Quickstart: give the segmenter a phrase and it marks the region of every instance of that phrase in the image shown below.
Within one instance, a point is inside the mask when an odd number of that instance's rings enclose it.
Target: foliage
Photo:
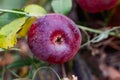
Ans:
[[[17,41],[16,36],[17,30],[18,32],[21,28],[21,27],[25,22],[25,17],[17,19],[10,23],[2,27],[0,31],[0,47],[6,49],[13,47],[15,46],[13,45],[15,45]]]
[[[52,0],[52,4],[51,4],[53,9],[56,13],[67,14],[69,13],[72,7],[72,0]],[[67,4],[67,5],[66,6],[66,4]]]
[[[3,80],[6,74],[5,73],[9,72],[11,74],[7,77],[10,77],[10,80],[13,80],[13,78],[17,78],[14,80],[19,80],[24,79],[22,80],[30,79],[30,80],[34,78],[36,80],[39,76],[44,79],[49,77],[51,74],[55,79],[59,77],[56,71],[58,70],[59,70],[58,66],[55,72],[56,67],[52,66],[54,68],[48,67],[40,67],[43,66],[51,66],[49,64],[36,59],[31,53],[28,48],[26,41],[27,37],[27,34],[33,22],[39,17],[41,17],[47,14],[48,7],[51,13],[52,12],[62,14],[74,20],[76,24],[82,32],[83,42],[81,48],[83,49],[77,53],[81,54],[82,53],[84,59],[88,61],[89,67],[85,67],[87,66],[84,61],[82,61],[81,57],[76,57],[65,65],[69,66],[68,73],[69,75],[69,70],[72,72],[72,68],[74,68],[75,74],[80,75],[78,74],[82,74],[84,78],[82,78],[78,76],[78,78],[82,80],[86,80],[86,76],[88,76],[89,80],[93,80],[91,76],[93,76],[89,70],[90,69],[96,70],[92,72],[98,75],[99,75],[99,70],[97,71],[96,68],[96,64],[94,68],[94,63],[89,61],[88,59],[91,59],[91,55],[94,55],[99,54],[100,56],[100,61],[98,65],[99,66],[101,71],[105,70],[101,69],[101,65],[105,67],[106,67],[105,62],[104,64],[105,59],[103,58],[110,52],[113,56],[112,52],[116,53],[120,53],[120,48],[119,44],[120,44],[119,40],[120,36],[119,15],[118,17],[119,11],[119,3],[118,6],[110,10],[99,13],[93,14],[89,13],[85,11],[81,10],[81,8],[76,8],[77,4],[77,1],[71,0],[48,0],[50,1],[44,0],[31,0],[31,2],[28,0],[1,0],[0,3],[0,54],[0,58],[2,57],[1,61],[0,59],[0,80]],[[45,75],[43,73],[47,74],[45,78],[41,77],[41,74]],[[20,57],[20,58],[16,57],[16,52]],[[19,73],[19,68],[21,71],[21,73]],[[56,75],[53,76],[53,73],[57,74]],[[44,5],[47,4],[50,3],[50,5]],[[86,58],[86,55],[90,57]],[[96,56],[92,56],[93,59]],[[12,78],[11,75],[15,75]],[[117,22],[114,22],[114,18],[115,20]],[[78,67],[76,69],[76,66],[80,66]],[[63,72],[64,75],[64,69],[62,72]],[[115,56],[115,59],[117,62],[116,58]],[[27,67],[27,69],[25,68],[23,67]],[[22,78],[21,76],[20,74],[22,74]],[[9,71],[6,70],[11,70]],[[19,74],[16,73],[18,72]]]

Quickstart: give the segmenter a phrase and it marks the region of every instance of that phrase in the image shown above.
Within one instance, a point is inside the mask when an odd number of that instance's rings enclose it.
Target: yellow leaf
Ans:
[[[28,32],[30,27],[31,27],[32,23],[37,19],[34,17],[32,17],[28,19],[22,27],[22,29],[18,32],[18,36],[21,37],[25,37],[26,36]]]
[[[26,6],[24,10],[26,12],[30,14],[30,16],[40,17],[41,16],[45,15],[47,13],[45,9],[44,8],[40,6],[35,4],[31,4],[31,5]]]
[[[21,27],[25,22],[25,17],[23,17],[21,18],[15,19],[15,20],[8,24],[4,26],[0,29],[0,48],[8,49],[9,48],[14,47],[14,45],[15,45],[17,41],[16,37],[16,33],[21,29]]]

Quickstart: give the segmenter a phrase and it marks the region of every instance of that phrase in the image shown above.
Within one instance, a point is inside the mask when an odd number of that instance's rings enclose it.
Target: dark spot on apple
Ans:
[[[60,36],[58,36],[55,42],[58,44],[61,44],[63,42],[63,38]]]

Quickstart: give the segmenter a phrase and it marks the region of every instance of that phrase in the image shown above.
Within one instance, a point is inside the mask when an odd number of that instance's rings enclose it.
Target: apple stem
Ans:
[[[11,13],[21,14],[26,16],[30,16],[28,13],[24,12],[17,11],[13,10],[4,9],[0,9],[0,12],[4,12]]]
[[[63,78],[67,77],[66,76],[66,72],[65,69],[64,64],[60,65],[62,66],[62,70]]]

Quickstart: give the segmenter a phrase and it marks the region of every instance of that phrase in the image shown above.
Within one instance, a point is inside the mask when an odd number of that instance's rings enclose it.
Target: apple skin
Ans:
[[[68,61],[72,58],[73,58],[80,48],[82,38],[81,35],[80,31],[74,22],[65,16],[61,15],[62,14],[51,13],[37,19],[32,25],[28,33],[28,43],[29,47],[34,55],[41,60],[45,61],[49,63],[57,64],[61,64]]]
[[[81,8],[86,11],[91,13],[95,13],[100,12],[106,10],[108,10],[114,7],[115,7],[118,2],[118,0],[78,0],[78,3]]]

